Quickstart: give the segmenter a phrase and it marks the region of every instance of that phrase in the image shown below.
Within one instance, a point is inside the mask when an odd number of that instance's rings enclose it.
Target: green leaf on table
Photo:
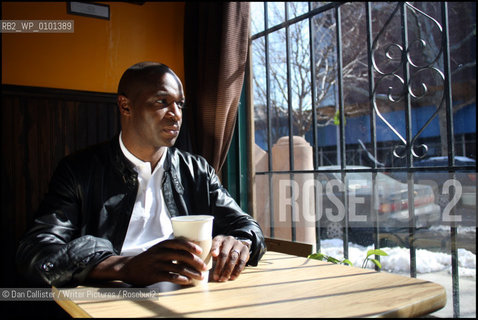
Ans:
[[[384,251],[380,249],[372,249],[367,251],[367,255],[366,258],[367,258],[372,255],[387,256],[389,255]]]
[[[326,260],[325,255],[319,252],[318,252],[316,253],[315,253],[308,255],[308,258],[311,259],[322,260]]]
[[[350,265],[348,266],[353,266],[352,262],[348,259],[344,259],[342,262],[345,264]]]
[[[380,269],[382,268],[380,267],[382,267],[380,262],[376,259],[368,259],[371,261]]]
[[[330,262],[334,263],[335,264],[339,264],[340,262],[341,261],[337,259],[329,256],[327,256],[327,261]]]

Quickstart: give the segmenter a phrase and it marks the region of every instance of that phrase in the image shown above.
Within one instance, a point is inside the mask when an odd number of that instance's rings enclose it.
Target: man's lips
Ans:
[[[163,128],[163,131],[171,135],[178,135],[179,133],[180,128],[179,125],[172,125],[174,126],[170,126]]]

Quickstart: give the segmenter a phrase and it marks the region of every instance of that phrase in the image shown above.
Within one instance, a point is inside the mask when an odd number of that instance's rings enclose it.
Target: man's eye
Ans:
[[[183,109],[185,104],[185,101],[172,101],[168,103],[167,99],[159,99],[155,102],[161,105],[161,108],[165,108],[170,106],[172,103],[176,103],[176,104],[179,109]]]

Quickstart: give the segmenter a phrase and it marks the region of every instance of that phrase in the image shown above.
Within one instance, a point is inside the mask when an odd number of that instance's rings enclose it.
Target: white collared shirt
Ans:
[[[138,181],[139,185],[135,203],[121,252],[121,256],[133,256],[142,253],[158,242],[171,238],[173,233],[170,215],[165,203],[161,186],[161,182],[164,171],[164,163],[168,150],[165,151],[151,174],[151,163],[140,160],[127,150],[122,141],[121,132],[119,136],[119,141],[121,149],[126,158],[134,164],[134,168],[138,175]]]

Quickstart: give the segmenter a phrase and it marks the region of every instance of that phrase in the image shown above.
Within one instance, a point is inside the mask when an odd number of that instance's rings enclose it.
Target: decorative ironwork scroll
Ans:
[[[422,158],[427,154],[428,148],[425,144],[416,145],[416,141],[431,122],[438,114],[445,103],[445,91],[441,89],[442,95],[435,111],[413,137],[405,138],[387,120],[379,109],[377,98],[383,96],[377,91],[381,83],[394,83],[398,86],[389,86],[385,97],[391,103],[397,103],[409,98],[416,102],[429,95],[429,87],[425,81],[433,79],[424,75],[427,72],[432,72],[444,85],[445,77],[439,65],[443,49],[443,43],[430,50],[430,43],[423,36],[433,37],[423,29],[426,22],[438,30],[440,37],[435,36],[434,40],[442,40],[443,28],[437,20],[405,1],[405,3],[398,3],[373,41],[371,57],[374,71],[379,74],[372,96],[373,107],[377,115],[385,124],[400,140],[402,144],[395,146],[393,155],[398,158],[404,158],[411,153],[416,158]],[[416,30],[416,38],[408,43],[408,36],[399,43],[390,43],[383,48],[383,56],[389,70],[380,67],[375,55],[379,50],[379,40],[402,7],[402,13],[410,12],[413,18],[417,21],[422,18],[426,20],[425,23],[416,23],[418,27],[414,30],[408,27],[406,20],[402,27],[407,27],[406,34]],[[410,72],[404,76],[402,71],[404,67],[409,68]],[[430,55],[435,48],[436,54],[431,55]]]

